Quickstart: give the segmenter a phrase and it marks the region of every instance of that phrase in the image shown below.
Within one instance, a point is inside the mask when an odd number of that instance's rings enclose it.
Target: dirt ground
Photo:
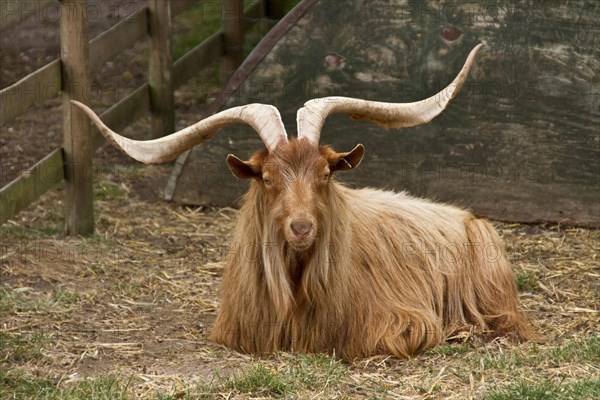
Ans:
[[[228,237],[235,222],[236,210],[180,206],[162,201],[162,192],[170,166],[140,166],[106,145],[95,154],[96,232],[92,238],[70,238],[63,236],[63,188],[52,190],[0,228],[0,284],[17,294],[23,305],[1,315],[0,332],[24,336],[40,332],[48,339],[40,359],[22,361],[12,367],[35,377],[51,377],[62,385],[109,373],[132,379],[135,395],[142,397],[207,380],[217,371],[223,375],[253,361],[253,357],[233,352],[206,341],[219,301],[219,290]],[[573,227],[495,223],[506,242],[521,291],[521,305],[534,326],[547,340],[542,349],[558,348],[571,340],[594,338],[600,325],[600,231]],[[473,380],[453,371],[462,367],[466,355],[435,352],[410,360],[376,357],[349,365],[352,381],[376,380],[392,388],[395,398],[477,398],[490,384],[506,385],[510,371]],[[61,144],[60,100],[51,100],[34,108],[29,113],[0,129],[1,186]],[[57,25],[49,22],[39,31],[33,29],[37,22],[29,21],[19,30],[0,39],[0,87],[5,87],[58,55]],[[147,78],[143,44],[103,67],[94,77],[100,93],[93,101],[97,110],[112,104],[116,87],[120,98]],[[599,370],[574,361],[539,367],[548,378],[568,382],[587,377],[598,379]],[[177,92],[177,125],[184,126],[196,121],[205,106],[194,94],[194,81]],[[464,338],[475,347],[468,352],[531,352],[535,345],[527,343],[518,348],[503,342],[483,343],[474,338]],[[91,27],[92,36],[115,22],[108,12]],[[128,131],[147,129],[143,120]],[[142,4],[146,1],[122,0],[120,4]],[[417,389],[422,385],[431,385],[431,391]],[[541,373],[532,366],[527,373]]]

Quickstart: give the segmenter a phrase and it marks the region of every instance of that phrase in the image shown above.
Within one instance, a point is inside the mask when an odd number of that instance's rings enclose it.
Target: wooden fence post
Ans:
[[[231,76],[241,64],[243,60],[244,21],[243,4],[243,0],[223,0],[222,7],[221,21],[223,33],[223,56],[221,66],[221,81],[224,86]]]
[[[161,0],[148,0],[149,33],[151,43],[150,50],[149,71],[150,105],[152,124],[152,136],[156,138],[174,132],[175,128],[174,99],[174,90],[172,72],[171,37],[171,10],[169,1]]]
[[[86,115],[70,103],[72,99],[89,103],[90,85],[90,74],[88,32],[85,0],[61,0],[60,32],[61,42],[63,127],[63,144],[65,163],[66,198],[65,205],[66,232],[70,235],[88,235],[93,233],[94,229],[93,198],[93,182],[92,159],[93,147],[89,121]]]

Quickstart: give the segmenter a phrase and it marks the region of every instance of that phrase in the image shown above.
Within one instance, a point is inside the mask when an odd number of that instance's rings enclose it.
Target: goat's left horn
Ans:
[[[130,139],[120,135],[109,129],[89,107],[77,101],[70,101],[85,112],[106,139],[115,146],[136,160],[148,164],[155,164],[167,162],[174,159],[180,154],[212,137],[217,131],[226,126],[234,124],[248,124],[258,133],[269,152],[273,151],[281,140],[287,142],[287,135],[278,110],[273,105],[253,104],[231,108],[218,113],[200,121],[195,124],[167,136],[156,139],[144,141]]]
[[[350,114],[352,118],[371,121],[388,128],[399,128],[416,126],[430,121],[444,110],[450,101],[458,94],[466,79],[471,66],[477,53],[484,44],[478,44],[469,54],[465,63],[458,75],[448,86],[438,93],[426,99],[410,103],[389,103],[342,97],[325,97],[308,101],[297,113],[297,120],[298,138],[306,138],[318,146],[322,127],[327,116],[334,113],[345,113]]]

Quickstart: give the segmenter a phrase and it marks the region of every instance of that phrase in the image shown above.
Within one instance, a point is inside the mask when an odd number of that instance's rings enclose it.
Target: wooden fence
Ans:
[[[115,130],[121,130],[150,112],[153,136],[157,137],[174,131],[174,110],[173,91],[213,62],[221,61],[222,79],[225,82],[242,61],[243,34],[262,16],[264,9],[270,18],[281,18],[281,0],[258,0],[243,10],[243,0],[223,0],[221,29],[174,62],[171,56],[171,19],[196,4],[199,0],[179,0],[175,1],[149,0],[147,5],[88,42],[85,0],[60,0],[61,58],[51,62],[8,87],[0,91],[0,126],[26,113],[29,108],[45,99],[61,95],[63,103],[63,146],[56,149],[0,190],[0,224],[5,222],[63,180],[66,182],[65,220],[67,233],[71,235],[84,235],[92,233],[94,229],[92,180],[89,176],[92,154],[105,140],[80,111],[70,104],[70,100],[84,100],[83,95],[90,90],[90,73],[98,69],[115,56],[139,41],[150,39],[149,62],[149,81],[101,114],[101,119]],[[5,14],[0,29],[5,30],[20,22],[27,14],[14,12]],[[40,9],[53,2],[48,0],[24,0]],[[43,89],[44,96],[22,96]]]

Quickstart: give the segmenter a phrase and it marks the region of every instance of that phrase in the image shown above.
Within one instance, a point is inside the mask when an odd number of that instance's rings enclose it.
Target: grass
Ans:
[[[62,234],[64,230],[63,226],[64,220],[56,218],[56,220],[46,222],[45,226],[39,226],[35,228],[16,226],[9,224],[5,224],[0,227],[0,256],[6,251],[9,244],[14,244],[15,242],[25,240],[37,238],[47,238]]]
[[[42,349],[51,342],[51,339],[42,332],[35,332],[30,334],[22,335],[11,334],[0,331],[0,359],[2,363],[25,363],[30,361],[37,360],[42,356]]]
[[[0,284],[0,313],[12,312],[19,308],[25,302],[20,295],[14,291]]]
[[[111,375],[101,376],[95,379],[87,379],[78,381],[63,388],[59,388],[59,378],[35,376],[29,368],[33,365],[39,367],[43,366],[46,362],[43,350],[53,344],[53,338],[42,331],[10,333],[0,329],[0,399],[64,399],[68,400],[85,399],[111,400],[127,399],[132,398],[128,388],[130,382]],[[0,315],[4,316],[10,313],[24,313],[33,312],[41,318],[45,309],[39,306],[45,299],[28,299],[15,291],[0,285]],[[64,289],[60,289],[53,292],[47,300],[55,306],[72,304],[81,301],[82,297],[79,293]]]
[[[79,293],[65,289],[58,289],[52,293],[52,299],[56,304],[69,305],[73,304],[78,303],[83,300],[84,297]]]
[[[5,286],[0,283],[0,313],[4,314],[11,313],[40,313],[47,309],[50,303],[47,298],[39,296],[34,296],[31,298],[27,297],[20,293]]]
[[[86,379],[64,389],[58,389],[56,393],[58,398],[67,400],[84,399],[107,400],[124,400],[132,398],[129,388],[131,381],[122,379],[117,376],[108,375],[95,379]]]
[[[427,354],[435,355],[445,357],[449,357],[467,353],[474,348],[471,343],[445,343],[428,351]]]
[[[522,382],[513,384],[503,389],[489,393],[486,398],[489,400],[571,400],[575,399],[588,400],[600,398],[600,379],[581,380],[582,381],[563,384],[548,380],[544,380],[538,383]]]
[[[94,185],[94,192],[95,200],[102,201],[110,201],[125,196],[126,192],[124,188],[120,185],[101,180]]]
[[[285,362],[278,364],[262,361],[256,361],[244,368],[236,371],[230,376],[225,377],[216,372],[210,381],[192,388],[158,397],[162,400],[189,399],[210,399],[224,393],[234,396],[239,396],[278,398],[308,398],[309,393],[320,393],[325,399],[330,394],[339,391],[349,373],[347,366],[329,356],[319,354],[313,355],[297,355],[293,356],[282,354]]]
[[[600,338],[597,336],[592,336],[587,338],[567,340],[559,346],[543,347],[533,344],[526,351],[522,351],[519,347],[506,351],[498,351],[490,350],[481,356],[473,359],[473,369],[479,366],[489,369],[493,369],[501,371],[510,370],[523,367],[533,368],[540,365],[544,365],[549,368],[557,367],[571,363],[580,363],[600,365]]]
[[[29,376],[25,373],[13,371],[6,369],[0,368],[0,398],[5,399],[68,400],[125,400],[133,398],[129,385],[131,381],[126,381],[112,375],[109,375],[95,379],[85,379],[68,385],[64,388],[59,387],[59,382],[51,379],[41,379]]]
[[[538,288],[538,284],[539,280],[536,274],[530,271],[524,271],[522,272],[517,272],[515,275],[518,290],[521,292],[528,292]]]
[[[364,378],[360,380],[352,379],[353,372],[350,366],[325,355],[300,355],[280,354],[278,359],[258,360],[238,369],[229,376],[223,376],[216,371],[209,380],[193,387],[176,389],[168,393],[158,391],[150,397],[159,400],[231,398],[360,398],[381,399],[388,398],[389,394],[385,384],[376,379]],[[133,399],[132,379],[124,379],[114,375],[108,375],[62,384],[52,379],[36,378],[2,367],[0,371],[0,398],[70,399]],[[593,399],[600,397],[600,378],[583,378],[576,381],[564,382],[531,376],[524,378],[520,375],[516,382],[505,385],[500,385],[484,394],[483,398],[491,400],[526,399],[544,400]],[[434,386],[421,385],[415,386],[416,391],[427,398],[440,391]],[[40,357],[38,352],[26,353],[25,360]],[[18,340],[16,347],[26,347],[30,340]],[[568,344],[569,352],[582,348],[581,343],[577,346]],[[15,346],[15,340],[9,339],[10,346]],[[396,382],[395,386],[402,387],[402,383]],[[508,373],[515,372],[510,367]],[[597,352],[593,345],[591,351]]]
[[[0,398],[7,399],[47,399],[55,393],[56,389],[56,383],[49,379],[42,379],[28,378],[25,374],[0,366]]]

